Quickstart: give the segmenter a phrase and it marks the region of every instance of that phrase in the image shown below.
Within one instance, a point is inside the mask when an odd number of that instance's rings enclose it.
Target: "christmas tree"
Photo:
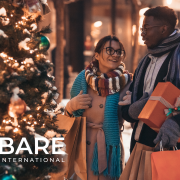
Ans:
[[[60,137],[64,130],[59,130],[56,124],[56,115],[62,111],[62,108],[55,101],[58,97],[57,88],[53,85],[55,80],[52,74],[53,63],[46,59],[47,51],[50,44],[48,38],[43,34],[51,32],[50,27],[45,27],[40,30],[38,30],[37,26],[42,17],[42,12],[46,14],[49,10],[46,0],[41,1],[37,0],[0,0],[0,127],[1,151],[5,152],[9,152],[13,149],[5,146],[11,143],[7,140],[2,140],[2,137],[7,137],[13,139],[14,152],[10,154],[0,154],[0,180],[7,180],[15,179],[20,180],[33,180],[50,179],[49,172],[58,172],[57,161],[53,163],[52,144],[53,137]],[[43,137],[47,138],[49,145],[47,148],[47,154],[42,150],[35,154],[35,138],[41,138]],[[38,141],[38,146],[40,147],[45,145],[45,141]],[[55,149],[62,154],[62,149],[58,148]],[[21,150],[18,150],[21,141]],[[63,144],[59,140],[58,144]],[[27,149],[29,145],[30,150]]]

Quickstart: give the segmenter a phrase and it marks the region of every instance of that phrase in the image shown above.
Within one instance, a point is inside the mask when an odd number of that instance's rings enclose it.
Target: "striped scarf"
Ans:
[[[104,96],[103,97],[107,96],[111,94],[116,94],[114,93],[119,92],[121,88],[123,88],[130,79],[130,75],[128,74],[123,74],[124,72],[124,67],[125,67],[124,63],[121,63],[119,67],[118,65],[118,68],[112,71],[105,74],[100,72],[99,73],[98,62],[97,60],[93,60],[86,68],[85,71],[85,75],[86,81],[91,88],[100,96]]]
[[[164,39],[161,44],[156,47],[152,49],[148,49],[148,53],[141,61],[138,66],[136,70],[136,73],[134,74],[135,78],[133,92],[133,102],[137,101],[137,96],[138,88],[142,74],[145,69],[144,68],[148,62],[148,55],[151,54],[156,57],[159,57],[173,50],[174,51],[172,56],[171,57],[168,67],[168,71],[166,76],[164,79],[165,81],[169,81],[173,84],[180,89],[180,30],[178,29],[177,29],[175,34]]]

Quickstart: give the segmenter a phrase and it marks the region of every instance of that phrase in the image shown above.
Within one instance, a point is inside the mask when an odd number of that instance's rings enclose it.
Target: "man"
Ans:
[[[131,104],[122,107],[122,115],[124,119],[132,123],[135,123],[131,139],[131,144],[130,151],[132,151],[134,146],[137,141],[148,146],[154,147],[161,139],[162,141],[163,147],[168,146],[170,147],[175,146],[180,136],[180,115],[177,115],[166,120],[160,129],[158,134],[145,124],[137,118],[156,86],[160,82],[164,82],[169,81],[173,84],[180,89],[180,30],[174,28],[177,22],[177,17],[174,11],[168,7],[158,6],[159,7],[152,8],[148,10],[144,13],[145,16],[141,30],[141,35],[148,49],[148,53],[142,60],[139,64],[135,72],[133,82],[131,85],[127,94],[123,99],[127,101],[129,96],[131,99]],[[123,101],[118,104],[123,105]],[[180,144],[177,145],[180,147]]]

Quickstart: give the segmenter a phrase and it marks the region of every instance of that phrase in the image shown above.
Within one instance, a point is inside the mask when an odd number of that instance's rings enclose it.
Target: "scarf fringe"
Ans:
[[[107,163],[107,167],[109,163],[109,154],[110,146],[106,146],[106,151]],[[108,167],[104,170],[103,175],[106,176],[110,173],[108,171]]]
[[[93,171],[94,175],[99,175],[98,162],[98,156],[97,143],[95,143],[93,155],[91,166],[91,170]]]
[[[110,169],[110,174],[108,169],[109,167],[109,159],[110,145],[107,145],[106,147],[107,163],[107,168],[103,171],[103,175],[106,176],[110,176],[112,178],[119,178],[120,176],[121,169],[120,168],[120,144],[118,147],[114,146],[112,146],[111,160]],[[97,144],[96,142],[94,149],[92,161],[91,166],[91,170],[92,170],[94,175],[99,175],[98,162],[98,155]]]

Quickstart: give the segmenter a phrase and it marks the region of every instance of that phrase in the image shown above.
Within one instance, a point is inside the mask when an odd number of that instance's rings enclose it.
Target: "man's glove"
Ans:
[[[146,91],[141,98],[137,101],[130,105],[129,110],[128,109],[129,114],[131,117],[132,118],[138,120],[138,117],[140,113],[144,107],[149,98],[149,95]]]
[[[171,119],[167,119],[163,124],[161,127],[157,136],[154,140],[153,142],[156,144],[160,141],[162,140],[162,146],[165,147],[165,146],[168,147],[172,147],[177,145],[177,142],[180,136],[180,128],[178,124],[173,120]],[[155,151],[161,150],[160,149],[160,148],[159,144],[158,144],[155,149]]]

